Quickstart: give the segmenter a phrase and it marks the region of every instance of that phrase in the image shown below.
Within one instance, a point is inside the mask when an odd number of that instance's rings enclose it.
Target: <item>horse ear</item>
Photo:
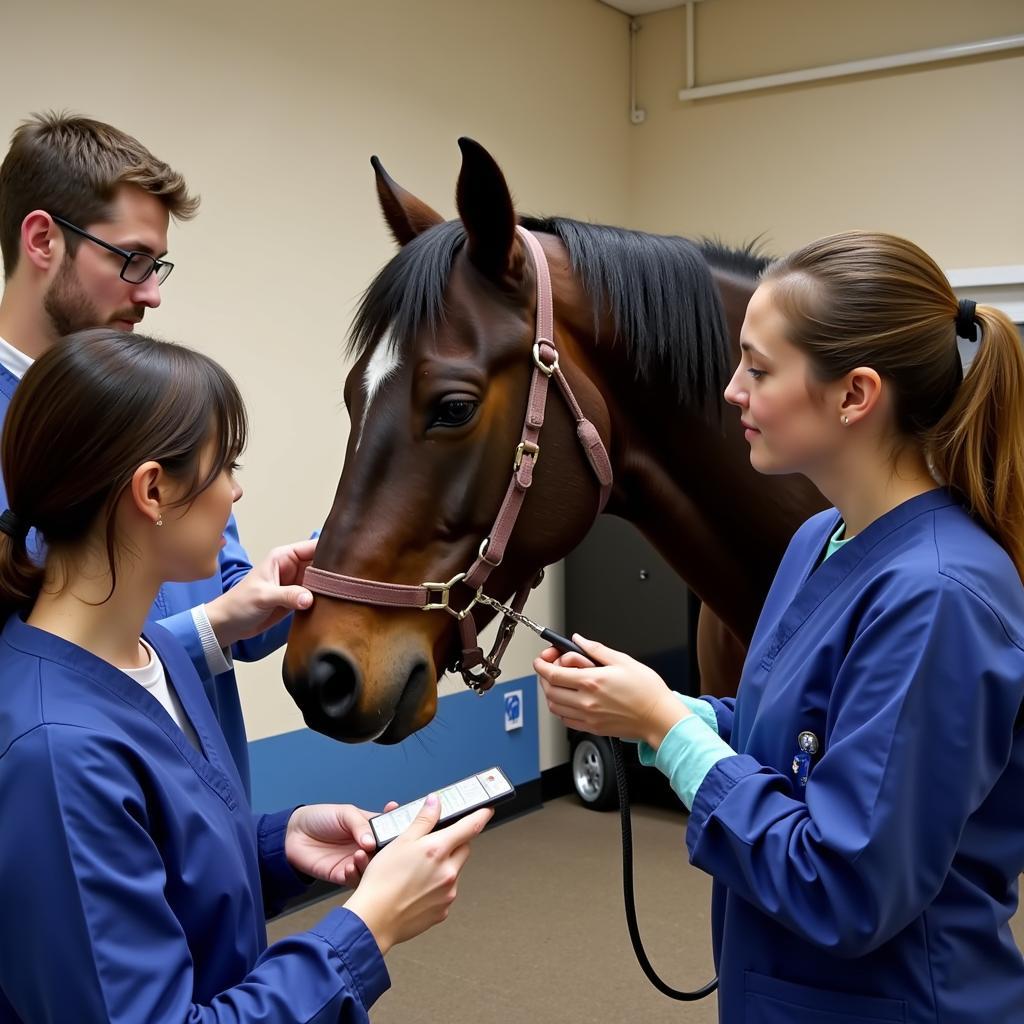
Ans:
[[[502,172],[490,154],[474,140],[462,136],[458,141],[463,157],[456,193],[457,208],[467,233],[467,253],[472,263],[488,278],[500,284],[512,283],[521,261],[516,259],[515,240],[516,217],[510,192]]]
[[[378,157],[374,155],[370,160],[375,173],[378,198],[386,221],[396,241],[402,247],[425,230],[443,222],[443,218],[433,209],[397,184],[384,169]]]

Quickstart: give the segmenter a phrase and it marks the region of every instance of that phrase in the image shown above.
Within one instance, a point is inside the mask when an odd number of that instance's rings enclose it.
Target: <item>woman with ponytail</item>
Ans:
[[[713,925],[721,1020],[727,1024],[862,1024],[869,1021],[957,1024],[1024,1022],[1024,961],[1010,931],[1024,859],[1024,359],[1015,326],[997,309],[957,299],[938,266],[912,242],[881,233],[849,232],[818,240],[769,266],[750,302],[741,334],[741,360],[724,397],[738,408],[756,471],[805,474],[835,507],[808,520],[791,541],[758,621],[736,700],[680,698],[653,672],[622,653],[577,637],[593,661],[547,650],[536,664],[551,710],[578,730],[641,740],[640,759],[664,771],[691,812],[686,836],[692,862],[714,877]],[[975,355],[965,370],[958,340]]]
[[[0,1023],[15,1022],[361,1022],[389,982],[381,954],[445,918],[470,841],[491,815],[487,809],[430,835],[440,808],[430,799],[409,829],[374,858],[367,813],[349,805],[310,805],[256,817],[202,684],[184,645],[146,617],[162,584],[206,578],[215,570],[232,504],[242,493],[232,474],[246,438],[246,416],[235,384],[215,362],[186,348],[128,333],[99,329],[71,336],[47,351],[28,369],[6,415],[1,464],[10,506],[0,514],[0,890]],[[268,948],[264,919],[314,879],[358,886],[344,908],[330,911],[316,927]],[[240,636],[261,625],[239,622]]]

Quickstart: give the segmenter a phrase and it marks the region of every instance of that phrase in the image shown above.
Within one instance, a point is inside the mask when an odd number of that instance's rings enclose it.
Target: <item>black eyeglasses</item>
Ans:
[[[163,285],[175,265],[168,261],[156,259],[143,252],[126,250],[109,243],[76,226],[60,216],[51,215],[53,220],[65,228],[122,257],[124,261],[119,277],[129,283],[140,284],[146,281],[151,275],[156,274],[158,283]]]

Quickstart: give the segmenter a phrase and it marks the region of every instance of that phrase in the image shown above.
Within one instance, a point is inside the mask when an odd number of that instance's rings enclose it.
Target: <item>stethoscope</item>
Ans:
[[[609,737],[613,756],[619,801],[623,859],[623,892],[627,926],[636,958],[645,974],[653,986],[668,997],[681,1001],[696,1001],[712,994],[718,987],[718,975],[701,988],[691,991],[673,989],[657,974],[645,951],[638,927],[635,903],[631,819],[628,784],[621,742],[618,738]],[[487,603],[491,604],[510,618],[530,629],[562,654],[575,653],[593,662],[593,658],[572,641],[551,629],[540,625],[522,614],[490,598]]]

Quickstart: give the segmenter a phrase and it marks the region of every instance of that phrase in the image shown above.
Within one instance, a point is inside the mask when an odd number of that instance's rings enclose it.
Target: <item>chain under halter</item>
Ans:
[[[520,226],[516,228],[534,263],[537,291],[536,331],[532,352],[534,366],[521,438],[514,452],[511,480],[490,533],[483,541],[473,564],[444,583],[426,582],[416,585],[374,581],[342,575],[311,566],[305,571],[303,583],[311,591],[329,597],[367,604],[447,612],[457,620],[463,652],[452,668],[460,672],[467,686],[480,695],[490,689],[500,674],[500,662],[517,624],[511,616],[504,615],[493,647],[486,657],[480,647],[473,610],[478,603],[493,603],[482,591],[491,572],[500,565],[531,482],[540,452],[539,437],[543,425],[550,379],[554,378],[576,422],[576,434],[600,487],[598,513],[604,509],[611,491],[612,471],[608,453],[594,425],[585,417],[561,369],[554,339],[552,293],[548,261],[536,236]],[[467,606],[457,610],[450,603],[451,589],[462,583],[474,593]],[[517,591],[510,608],[521,613],[531,589],[539,583],[543,573]]]

